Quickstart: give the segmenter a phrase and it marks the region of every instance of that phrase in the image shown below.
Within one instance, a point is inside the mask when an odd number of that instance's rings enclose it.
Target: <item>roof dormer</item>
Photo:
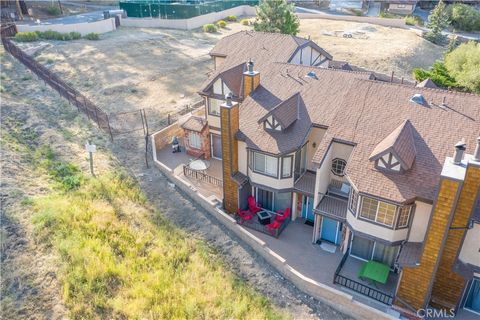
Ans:
[[[265,129],[270,130],[279,131],[283,131],[287,129],[297,120],[299,116],[299,111],[300,95],[301,94],[297,93],[292,96],[286,100],[280,103],[273,108],[264,116],[257,123],[263,123]]]
[[[406,120],[379,143],[374,149],[369,158],[370,161],[375,161],[375,166],[379,169],[396,172],[408,171],[412,166],[416,156],[416,150],[413,135],[413,126],[409,120]]]

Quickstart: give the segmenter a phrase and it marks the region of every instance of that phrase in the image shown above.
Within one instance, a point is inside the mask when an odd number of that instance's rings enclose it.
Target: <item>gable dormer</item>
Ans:
[[[264,129],[269,130],[279,131],[283,131],[287,129],[297,120],[299,116],[299,111],[300,95],[301,94],[297,93],[292,96],[286,100],[280,103],[273,108],[264,116],[257,123],[263,123]]]
[[[370,156],[369,160],[375,162],[375,166],[379,169],[394,172],[399,172],[408,171],[412,166],[416,156],[416,150],[413,135],[413,126],[409,120],[406,120],[390,134],[377,144]]]
[[[232,92],[231,91],[227,84],[225,82],[220,76],[213,84],[213,93],[217,95],[227,96],[228,95]]]

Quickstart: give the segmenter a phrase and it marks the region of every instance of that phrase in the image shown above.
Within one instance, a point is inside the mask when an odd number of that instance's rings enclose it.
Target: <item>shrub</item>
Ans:
[[[480,31],[480,11],[469,5],[464,4],[460,3],[456,3],[447,7],[448,16],[451,24],[455,29],[465,31]]]
[[[61,11],[59,7],[58,6],[54,6],[52,5],[47,8],[47,11],[50,15],[57,16],[61,14]]]
[[[218,29],[217,28],[214,24],[205,24],[203,27],[203,31],[205,32],[212,33],[217,32]]]
[[[351,9],[351,11],[354,15],[359,16],[363,16],[364,14],[362,10],[356,9]]]
[[[37,33],[33,32],[18,32],[15,36],[15,40],[19,41],[20,42],[29,42],[36,41],[38,40],[38,36]]]
[[[77,40],[81,38],[81,34],[78,32],[70,32],[70,36],[72,39],[73,40]]]
[[[240,23],[245,26],[251,25],[250,24],[250,20],[248,19],[242,19]]]
[[[223,20],[221,20],[216,23],[219,28],[226,28],[227,23]]]
[[[229,15],[231,16],[227,16],[226,19],[228,21],[233,22],[237,21],[237,17],[234,15]]]
[[[469,91],[480,94],[480,44],[470,41],[470,42],[462,44],[455,49],[445,55],[445,66],[447,71],[456,81],[459,86],[465,88]]]
[[[421,17],[414,15],[416,16],[414,16],[409,15],[405,17],[405,24],[415,26],[415,25],[422,26],[424,25],[424,23]]]
[[[90,33],[88,33],[85,37],[86,39],[91,40],[99,40],[99,34],[94,32]]]

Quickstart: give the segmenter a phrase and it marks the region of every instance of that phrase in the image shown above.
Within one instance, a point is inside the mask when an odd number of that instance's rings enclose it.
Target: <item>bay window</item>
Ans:
[[[281,177],[283,178],[287,178],[291,177],[292,173],[292,156],[287,156],[282,158],[282,172]]]
[[[397,226],[399,228],[407,227],[408,226],[410,214],[412,206],[404,206],[399,209],[399,214]]]
[[[251,164],[253,171],[259,173],[274,177],[278,177],[278,158],[261,153],[257,152],[252,152],[252,157],[251,155],[252,162]]]
[[[392,227],[394,220],[397,206],[371,198],[366,197],[362,197],[362,205],[360,211],[360,217],[376,222],[380,224]]]

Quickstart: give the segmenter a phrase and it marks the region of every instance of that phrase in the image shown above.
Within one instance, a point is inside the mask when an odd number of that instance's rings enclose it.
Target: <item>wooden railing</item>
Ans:
[[[193,178],[200,181],[204,182],[221,187],[223,186],[223,181],[220,179],[203,172],[199,171],[193,170],[186,165],[183,165],[183,172],[185,176]]]
[[[357,281],[351,279],[339,274],[345,262],[348,257],[348,250],[344,255],[340,263],[335,272],[333,282],[356,292],[369,297],[384,304],[388,305],[392,305],[394,297],[379,290],[363,284]]]

